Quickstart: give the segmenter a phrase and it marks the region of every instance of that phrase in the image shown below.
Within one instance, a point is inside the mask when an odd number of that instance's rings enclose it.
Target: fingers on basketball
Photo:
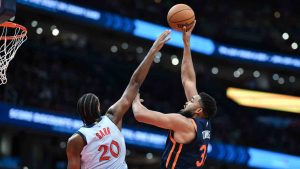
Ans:
[[[192,24],[195,19],[195,14],[192,8],[189,6],[185,4],[175,4],[169,11],[167,17],[167,19],[169,26],[175,30],[179,31],[183,31],[183,26],[186,26],[188,31],[192,26]]]
[[[196,24],[196,20],[195,20],[190,30],[191,32],[193,30]]]

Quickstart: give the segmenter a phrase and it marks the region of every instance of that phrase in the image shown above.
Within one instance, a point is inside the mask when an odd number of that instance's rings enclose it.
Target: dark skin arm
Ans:
[[[171,130],[175,132],[174,135],[175,140],[179,143],[188,143],[195,138],[195,131],[194,127],[192,123],[192,119],[187,118],[181,115],[176,113],[172,113],[166,114],[160,112],[147,109],[144,105],[142,105],[140,97],[140,93],[139,95],[138,93],[135,99],[132,104],[132,107],[135,118],[137,121],[165,129]]]
[[[195,21],[191,29],[187,31],[185,26],[183,29],[183,36],[182,34],[184,46],[183,58],[181,68],[181,76],[182,82],[187,100],[189,100],[194,96],[198,94],[196,86],[196,76],[193,64],[190,47],[190,39],[191,35],[196,23],[196,21]]]
[[[81,155],[80,155],[82,150],[85,145],[85,143],[83,139],[82,139],[80,135],[76,134],[75,134],[69,138],[67,145],[67,149],[66,149],[68,161],[68,168],[66,169],[80,169],[81,165]]]
[[[145,79],[148,73],[154,59],[156,53],[161,50],[165,43],[171,39],[167,37],[170,33],[170,30],[166,30],[159,36],[153,44],[147,55],[134,72],[127,87],[124,92],[120,99],[114,104],[110,107],[106,113],[107,116],[117,125],[119,129],[121,129],[122,123],[122,119],[124,115],[128,110],[130,108],[133,101],[138,92],[140,87]]]
[[[123,115],[127,112],[131,105],[138,92],[139,88],[145,79],[148,73],[156,53],[161,49],[166,42],[171,39],[167,37],[170,33],[169,29],[160,35],[154,43],[147,55],[142,62],[135,71],[132,76],[129,83],[122,96],[117,102],[110,107],[106,113],[107,116],[117,125],[120,130],[121,128]],[[75,134],[68,140],[67,147],[68,169],[80,169],[81,165],[81,153],[83,149],[86,144],[79,134]]]

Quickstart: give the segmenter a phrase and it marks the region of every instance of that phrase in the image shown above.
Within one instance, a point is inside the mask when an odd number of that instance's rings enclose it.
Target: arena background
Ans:
[[[104,111],[120,97],[127,84],[132,73],[151,46],[158,32],[168,28],[166,18],[168,10],[177,3],[185,3],[191,6],[196,14],[197,23],[193,37],[192,53],[197,76],[198,90],[207,92],[218,100],[218,113],[213,122],[212,142],[209,147],[208,157],[204,169],[244,169],[248,168],[281,169],[300,169],[300,117],[300,55],[298,44],[300,38],[299,1],[293,0],[277,1],[265,0],[240,1],[232,0],[188,0],[184,1],[172,0],[17,0],[17,14],[13,21],[28,27],[28,39],[20,49],[8,68],[8,84],[0,86],[0,169],[66,169],[67,163],[65,150],[68,137],[81,126],[76,110],[77,99],[86,92],[92,92],[99,96]],[[157,55],[148,76],[141,89],[141,94],[149,108],[165,112],[176,112],[183,106],[185,99],[180,77],[180,68],[182,53],[181,34],[172,32],[173,39]],[[136,122],[130,109],[125,118],[123,131],[127,144],[127,162],[130,169],[154,169],[158,168],[166,131]]]

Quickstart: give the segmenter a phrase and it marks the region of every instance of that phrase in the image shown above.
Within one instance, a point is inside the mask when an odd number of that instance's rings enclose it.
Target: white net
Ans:
[[[0,39],[0,85],[8,83],[7,82],[6,72],[10,62],[14,57],[17,51],[22,44],[27,40],[27,35],[26,37],[27,31],[25,27],[25,29],[17,26],[16,25],[10,26],[0,25],[0,28],[2,28],[2,33]],[[10,34],[14,36],[12,36],[8,35]]]

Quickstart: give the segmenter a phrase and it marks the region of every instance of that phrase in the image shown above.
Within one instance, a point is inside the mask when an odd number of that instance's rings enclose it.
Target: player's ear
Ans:
[[[199,113],[203,112],[203,108],[197,108],[195,111],[196,114],[201,114]]]

